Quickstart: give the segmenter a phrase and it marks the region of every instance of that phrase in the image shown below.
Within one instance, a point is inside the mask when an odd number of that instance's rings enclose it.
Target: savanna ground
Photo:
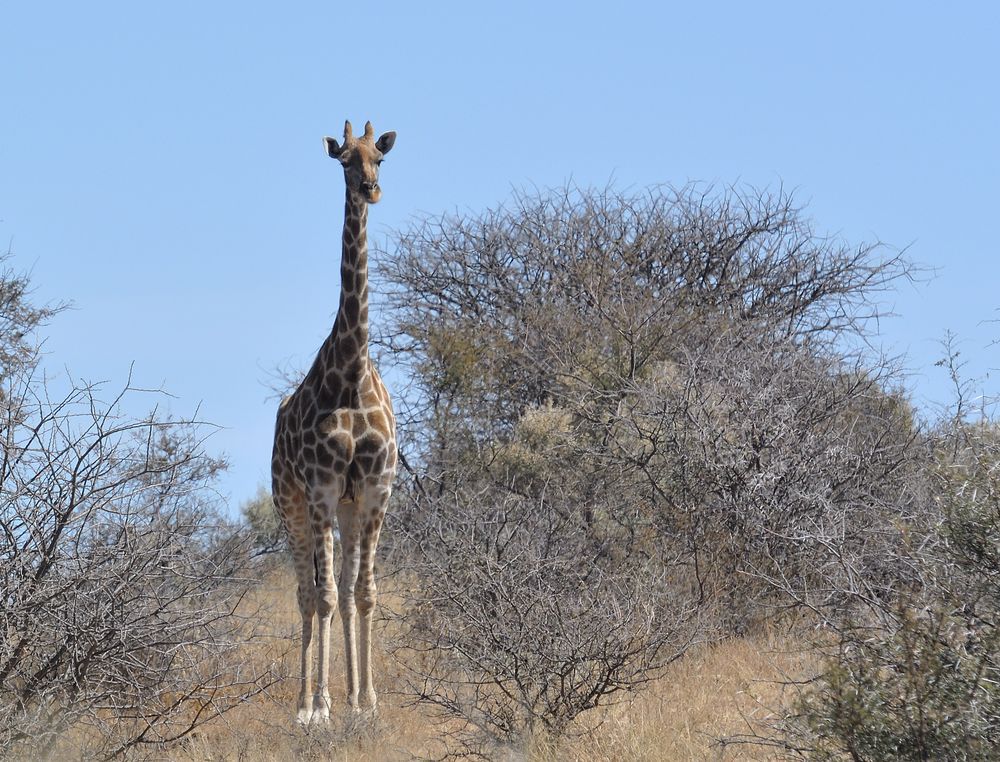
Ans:
[[[535,760],[741,760],[770,759],[769,746],[725,741],[760,731],[790,693],[786,683],[806,673],[811,660],[784,634],[770,631],[694,647],[647,688],[610,706],[597,709],[558,743],[535,737],[519,750],[496,751],[505,758]],[[240,760],[244,762],[309,759],[382,761],[440,757],[446,752],[441,739],[451,721],[441,721],[424,708],[407,706],[407,697],[398,690],[400,664],[387,654],[383,646],[394,637],[393,624],[384,618],[376,628],[376,683],[380,693],[377,720],[349,720],[346,714],[335,715],[329,726],[303,729],[294,722],[300,623],[294,596],[294,579],[290,570],[280,565],[268,572],[248,605],[264,613],[266,632],[259,641],[247,645],[246,659],[277,663],[287,677],[267,692],[198,731],[183,746],[160,758],[186,762],[196,760]],[[335,707],[342,707],[343,655],[339,624],[334,620],[331,683]],[[380,606],[398,609],[403,604],[388,584],[380,597]]]

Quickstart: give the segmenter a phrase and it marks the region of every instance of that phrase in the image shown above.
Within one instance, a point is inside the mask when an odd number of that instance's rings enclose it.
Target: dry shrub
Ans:
[[[485,212],[421,220],[393,238],[393,245],[373,258],[391,298],[381,342],[384,365],[396,361],[413,385],[400,397],[401,446],[409,469],[397,491],[387,544],[416,578],[402,649],[413,663],[413,695],[448,716],[472,722],[455,748],[489,755],[540,732],[558,737],[605,703],[629,696],[655,677],[692,642],[750,632],[788,607],[832,613],[853,605],[843,592],[861,579],[884,591],[910,572],[900,561],[901,525],[915,519],[922,505],[916,429],[894,366],[864,345],[884,292],[911,273],[904,258],[876,244],[853,246],[819,233],[787,194],[692,187],[631,192],[567,189],[515,196],[511,203]]]
[[[9,273],[0,273],[0,544],[0,753],[15,756],[60,756],[68,745],[90,758],[108,758],[138,747],[158,747],[180,739],[268,687],[274,676],[246,668],[237,658],[242,643],[254,636],[254,619],[240,605],[253,583],[249,575],[247,537],[222,517],[212,481],[224,463],[207,455],[202,444],[211,427],[197,421],[172,419],[153,411],[139,418],[126,412],[148,400],[154,407],[162,394],[127,387],[106,397],[106,387],[75,382],[49,383],[41,368],[35,332],[52,311],[33,309],[25,301],[27,282]]]

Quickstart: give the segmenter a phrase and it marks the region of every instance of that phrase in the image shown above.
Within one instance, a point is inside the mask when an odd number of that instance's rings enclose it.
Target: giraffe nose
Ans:
[[[361,182],[361,188],[365,193],[370,194],[379,188],[377,182]]]

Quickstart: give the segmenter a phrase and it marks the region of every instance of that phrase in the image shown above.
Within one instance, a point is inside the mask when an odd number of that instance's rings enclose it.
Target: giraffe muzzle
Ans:
[[[363,182],[360,186],[362,192],[370,203],[374,203],[379,200],[381,193],[378,183]]]

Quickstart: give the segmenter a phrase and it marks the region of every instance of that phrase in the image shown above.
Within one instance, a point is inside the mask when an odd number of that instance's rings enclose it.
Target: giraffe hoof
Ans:
[[[313,709],[311,719],[312,724],[328,724],[330,717],[330,700],[328,696],[321,695],[317,695],[314,699]]]

